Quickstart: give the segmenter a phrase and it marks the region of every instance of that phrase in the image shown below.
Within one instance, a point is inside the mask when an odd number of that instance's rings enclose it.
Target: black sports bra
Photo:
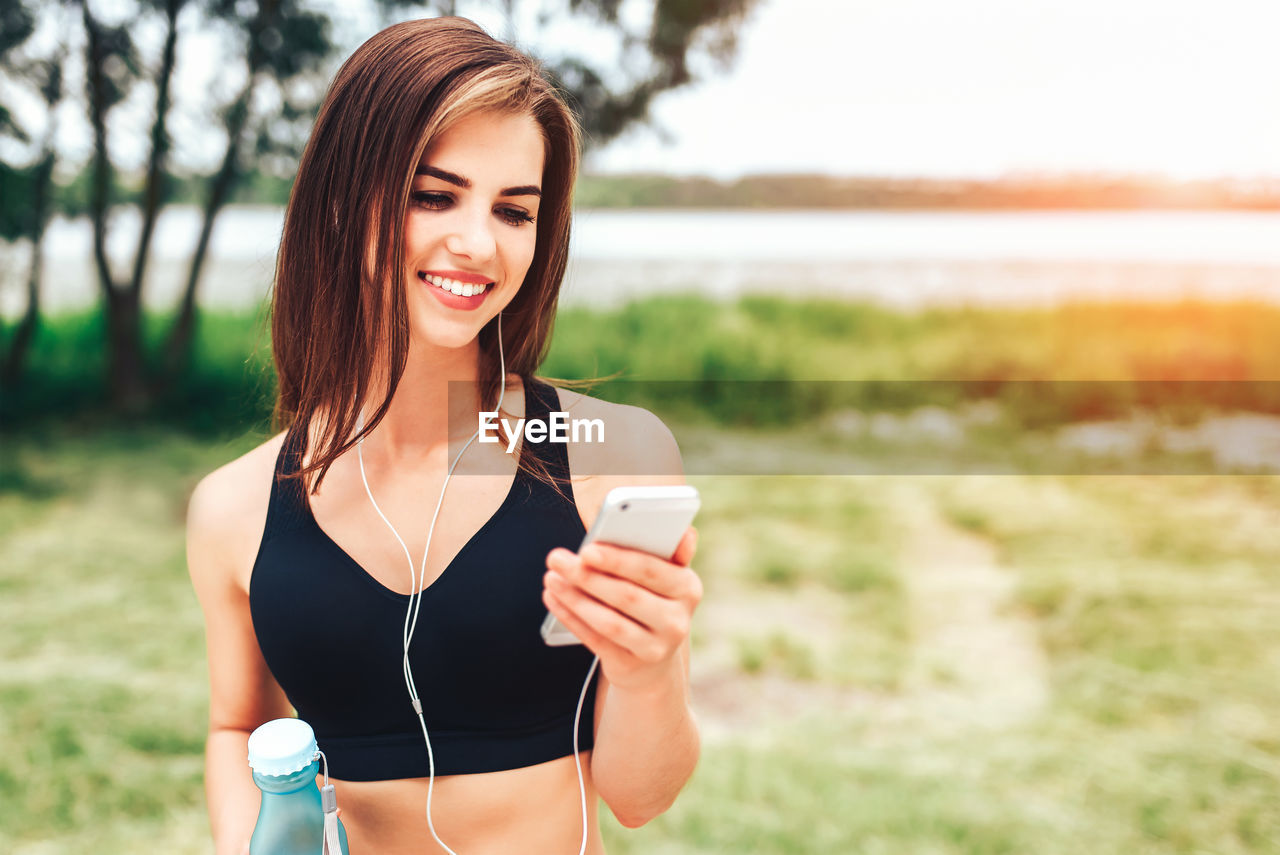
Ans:
[[[572,754],[574,715],[593,656],[584,646],[547,647],[538,633],[546,611],[541,599],[546,553],[559,545],[576,551],[585,532],[572,499],[567,454],[564,444],[522,442],[520,455],[534,454],[548,468],[568,498],[520,468],[503,503],[424,593],[409,656],[432,744],[436,775],[478,773],[528,766]],[[278,456],[262,541],[252,571],[249,598],[253,625],[265,662],[299,715],[313,727],[334,778],[365,781],[428,776],[428,756],[402,673],[402,634],[408,598],[377,582],[317,525],[298,479],[280,479],[279,474],[297,472],[306,441],[301,431],[291,429]],[[557,390],[539,381],[525,378],[526,417],[543,419],[559,407]],[[592,747],[596,674],[583,704],[578,747]]]

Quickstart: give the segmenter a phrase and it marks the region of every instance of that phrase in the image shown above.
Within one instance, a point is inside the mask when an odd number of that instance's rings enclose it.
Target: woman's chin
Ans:
[[[431,329],[410,329],[410,352],[419,349],[430,351],[460,351],[478,349],[478,328],[439,324],[434,324]]]

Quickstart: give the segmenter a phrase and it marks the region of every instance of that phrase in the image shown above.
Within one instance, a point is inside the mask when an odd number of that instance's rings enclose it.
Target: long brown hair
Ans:
[[[579,163],[581,134],[578,122],[544,74],[541,64],[464,18],[448,17],[403,22],[386,28],[365,42],[341,67],[329,89],[301,159],[289,200],[277,262],[272,304],[272,345],[278,384],[274,423],[309,433],[312,421],[319,419],[316,453],[299,475],[314,476],[314,491],[335,460],[376,427],[387,412],[406,363],[409,341],[403,261],[404,218],[415,168],[432,139],[469,114],[488,109],[531,115],[543,131],[545,155],[534,257],[520,289],[503,312],[502,335],[507,372],[529,377],[545,357],[568,254],[573,187]],[[499,391],[496,318],[479,331],[479,394],[483,409],[493,410]],[[380,375],[387,378],[385,395],[359,433],[355,433],[360,408]]]

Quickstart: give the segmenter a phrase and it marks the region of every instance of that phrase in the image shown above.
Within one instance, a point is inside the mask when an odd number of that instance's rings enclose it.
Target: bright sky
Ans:
[[[727,75],[713,72],[707,82],[659,97],[653,115],[673,139],[665,144],[654,130],[638,129],[593,155],[587,166],[600,171],[659,171],[728,177],[761,170],[870,174],[988,176],[1013,173],[1086,171],[1160,173],[1173,177],[1280,176],[1280,52],[1273,44],[1280,27],[1280,2],[1263,0],[992,0],[763,0],[743,29],[737,62]],[[216,164],[224,143],[207,132],[201,103],[237,88],[236,68],[221,61],[213,34],[188,32],[179,66],[174,130],[182,160],[209,169]],[[336,0],[327,0],[348,19],[338,27],[353,47],[376,29]],[[88,154],[90,141],[85,121],[68,113],[62,136],[69,150]],[[497,36],[506,35],[500,16],[472,13]],[[624,0],[624,14],[643,15],[653,0]],[[149,101],[139,96],[134,126],[145,132]],[[125,0],[100,0],[104,16],[126,8]],[[484,9],[473,1],[459,3],[462,12]],[[118,151],[123,162],[135,153]]]
[[[1100,171],[1161,172],[1174,177],[1280,175],[1280,53],[1274,43],[1280,28],[1280,3],[1270,0],[987,0],[765,0],[743,33],[738,61],[731,75],[661,97],[653,114],[675,137],[675,145],[663,146],[652,132],[639,131],[603,150],[593,164],[604,170],[650,169],[729,176],[752,171],[816,171],[852,174],[990,175],[1032,171]]]

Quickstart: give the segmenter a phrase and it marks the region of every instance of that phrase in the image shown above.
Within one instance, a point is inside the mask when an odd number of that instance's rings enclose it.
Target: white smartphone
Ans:
[[[607,543],[644,551],[664,559],[670,559],[700,506],[700,497],[695,487],[683,486],[647,486],[614,488],[607,494],[591,527],[584,537],[579,549],[593,542]],[[553,615],[548,612],[541,628],[542,639],[548,646],[562,646],[583,643]]]

